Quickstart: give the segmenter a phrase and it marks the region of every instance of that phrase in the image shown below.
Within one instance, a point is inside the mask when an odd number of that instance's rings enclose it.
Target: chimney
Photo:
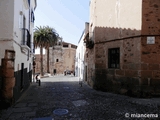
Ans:
[[[85,33],[86,35],[89,31],[89,23],[87,22],[85,22]]]

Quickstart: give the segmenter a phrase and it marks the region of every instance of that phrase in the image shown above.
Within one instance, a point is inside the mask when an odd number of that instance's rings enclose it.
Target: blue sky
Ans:
[[[83,31],[85,27],[85,22],[88,22],[89,20],[89,0],[37,0],[37,7],[35,11],[35,27],[38,26],[45,26],[47,25],[56,29],[56,30],[63,39],[63,41],[75,44],[76,45],[77,45]]]

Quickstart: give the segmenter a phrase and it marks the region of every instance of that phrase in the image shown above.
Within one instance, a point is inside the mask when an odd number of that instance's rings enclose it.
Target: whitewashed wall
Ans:
[[[76,61],[75,65],[76,69],[75,67],[76,72],[75,70],[76,74],[76,76],[80,77],[83,81],[84,77],[83,79],[84,69],[84,55],[85,51],[84,40],[83,41],[85,34],[84,32],[83,32],[78,44],[78,46],[76,50]]]
[[[10,1],[12,0],[0,0],[0,66],[1,64],[1,59],[4,58],[5,50],[6,48],[10,48],[8,49],[13,50],[12,39],[13,41],[13,24],[14,8],[14,0]]]
[[[29,68],[29,63],[32,63],[32,60],[33,54],[28,53],[30,52],[23,53],[21,49],[22,37],[22,32],[21,28],[23,28],[23,14],[25,17],[26,21],[25,28],[29,30],[30,30],[31,37],[31,41],[33,44],[33,31],[34,23],[32,23],[29,20],[29,15],[31,16],[31,14],[29,14],[29,10],[30,9],[34,10],[36,0],[31,0],[31,4],[30,7],[28,8],[24,1],[26,0],[1,0],[0,3],[0,42],[0,66],[1,64],[1,59],[4,58],[5,51],[6,49],[10,50],[14,50],[16,52],[15,61],[15,71],[17,71],[21,69],[21,63],[24,63],[24,68]],[[29,27],[29,22],[30,22],[30,26]],[[28,71],[30,70],[28,69],[27,69]],[[31,51],[30,49],[29,51]]]

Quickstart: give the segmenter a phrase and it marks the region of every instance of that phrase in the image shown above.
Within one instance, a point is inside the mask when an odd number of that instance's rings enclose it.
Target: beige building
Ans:
[[[87,47],[86,54],[87,81],[89,85],[96,89],[100,89],[106,91],[110,91],[118,93],[131,95],[142,96],[146,96],[155,94],[160,92],[160,47],[159,49],[160,44],[159,39],[160,41],[160,10],[159,8],[160,4],[159,0],[136,0],[132,1],[124,0],[90,0],[90,20],[89,29],[88,33],[85,38],[86,46]]]
[[[74,71],[75,69],[75,60],[76,50],[77,46],[70,43],[62,42],[58,42],[57,45],[52,48],[51,46],[49,49],[49,71],[52,75],[53,74],[55,70],[56,74],[63,74],[65,70],[70,71]],[[38,54],[35,55],[36,59],[36,63],[35,70],[36,73],[40,73],[40,55]],[[46,51],[43,58],[44,58],[43,62],[44,68],[44,73],[47,73],[47,49]]]

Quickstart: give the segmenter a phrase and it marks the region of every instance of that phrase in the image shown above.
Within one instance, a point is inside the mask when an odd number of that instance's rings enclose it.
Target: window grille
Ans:
[[[113,49],[109,49],[108,52],[108,68],[120,68],[120,49],[118,48],[111,48]]]

